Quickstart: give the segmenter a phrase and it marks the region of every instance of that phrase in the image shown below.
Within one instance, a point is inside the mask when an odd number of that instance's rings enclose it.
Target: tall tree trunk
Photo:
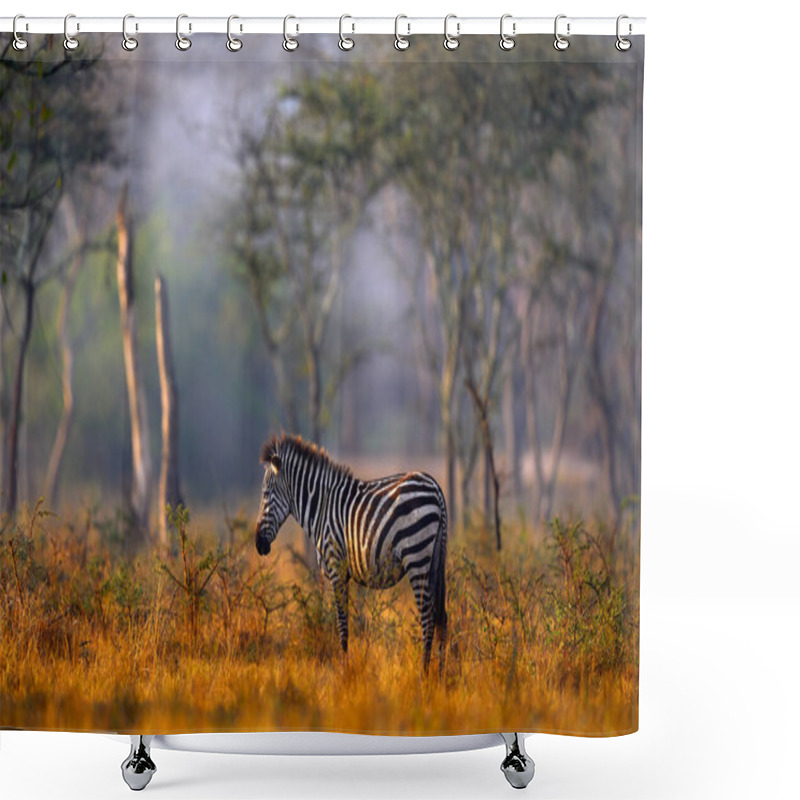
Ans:
[[[603,374],[600,330],[608,293],[608,281],[604,278],[599,278],[595,294],[592,312],[587,334],[589,357],[589,390],[597,410],[599,418],[600,437],[602,442],[606,487],[613,513],[619,513],[622,499],[617,477],[617,445],[614,409]]]
[[[492,504],[493,498],[492,494],[493,488],[492,484],[493,476],[493,471],[491,467],[492,453],[490,448],[484,441],[483,456],[483,511],[484,519],[488,524],[492,511]]]
[[[536,390],[534,352],[534,335],[532,318],[533,310],[530,305],[523,321],[522,348],[522,362],[524,366],[525,401],[525,416],[526,428],[532,453],[534,468],[534,482],[532,512],[532,520],[534,524],[540,522],[541,514],[542,500],[545,482],[541,439],[539,435]]]
[[[117,271],[124,361],[130,413],[132,458],[133,469],[130,501],[136,530],[134,536],[141,542],[147,529],[150,501],[152,466],[148,430],[148,419],[145,394],[138,357],[136,334],[135,298],[132,259],[132,237],[129,230],[127,202],[128,189],[125,185],[117,209],[118,250]]]
[[[161,413],[162,453],[158,500],[159,543],[166,549],[169,545],[169,529],[166,512],[167,505],[173,508],[183,504],[183,500],[180,489],[179,466],[179,436],[178,395],[171,340],[168,293],[166,283],[162,276],[158,275],[155,280],[156,318],[156,336],[161,394]]]
[[[294,392],[290,380],[287,376],[282,349],[282,343],[276,342],[266,321],[265,312],[257,299],[255,305],[260,331],[265,348],[276,383],[276,388],[280,405],[290,432],[295,433],[300,433]],[[254,280],[251,284],[253,297],[257,298],[258,285]]]
[[[322,396],[320,356],[317,346],[313,343],[309,348],[308,356],[309,374],[309,428],[311,440],[317,445],[321,445],[322,429],[321,417],[322,413]]]
[[[555,490],[563,448],[573,380],[573,370],[570,360],[570,343],[569,336],[566,329],[570,322],[565,321],[563,330],[562,349],[559,378],[558,402],[551,446],[551,471],[544,488],[542,513],[545,519],[549,519],[552,513]]]
[[[270,358],[277,385],[278,395],[290,433],[300,434],[300,426],[295,392],[291,383],[291,378],[287,376],[283,353],[277,352]]]
[[[26,277],[21,283],[25,304],[25,311],[12,390],[11,409],[8,430],[7,459],[4,474],[6,484],[3,496],[4,510],[10,517],[16,513],[18,486],[18,472],[19,438],[21,423],[25,362],[32,331],[35,289],[32,279]]]
[[[360,397],[360,382],[358,372],[354,372],[348,380],[344,379],[340,390],[341,404],[340,447],[344,453],[359,453],[361,449],[361,443],[359,423],[359,417],[361,410],[359,401]]]
[[[442,408],[442,418],[445,440],[446,478],[446,500],[448,508],[448,519],[452,520],[452,525],[459,519],[457,515],[458,504],[456,498],[456,446],[451,415],[449,408]]]
[[[48,463],[44,486],[44,497],[51,506],[57,505],[61,465],[71,429],[74,413],[73,369],[74,355],[68,327],[69,311],[76,281],[85,261],[86,227],[76,230],[76,252],[65,277],[57,315],[57,335],[62,357],[62,412]],[[69,210],[74,224],[74,210],[71,203],[65,203],[65,208]]]
[[[487,525],[493,511],[493,518],[495,533],[496,547],[499,552],[502,546],[501,533],[501,521],[499,507],[499,500],[500,486],[494,459],[494,449],[488,411],[488,397],[481,398],[473,382],[468,380],[466,386],[474,401],[479,416],[484,444],[485,462],[485,482],[491,481],[491,498],[489,489],[486,489],[484,514]]]
[[[511,485],[514,498],[518,500],[521,493],[521,482],[519,458],[519,449],[516,437],[516,427],[514,401],[514,370],[509,367],[503,389],[502,410],[507,468],[511,477]],[[510,361],[514,364],[517,355],[512,354]]]
[[[535,345],[529,323],[525,320],[522,352],[525,371],[525,392],[526,424],[534,460],[536,486],[534,491],[533,512],[534,522],[549,518],[552,514],[555,490],[564,443],[575,370],[571,348],[571,338],[568,327],[570,323],[565,319],[575,312],[571,306],[564,311],[565,320],[559,332],[560,336],[559,379],[556,412],[550,448],[550,469],[547,473],[544,466],[544,445],[538,427],[538,414],[534,356]]]
[[[0,284],[0,492],[5,486],[4,476],[5,472],[6,435],[8,412],[6,396],[4,356],[6,325],[4,287]]]
[[[307,360],[309,372],[309,386],[308,390],[309,412],[308,428],[311,441],[317,445],[321,445],[321,393],[320,356],[313,342],[308,344]],[[317,558],[315,542],[311,536],[304,536],[304,555],[308,568],[321,579],[321,575],[318,571],[314,572],[316,568]]]

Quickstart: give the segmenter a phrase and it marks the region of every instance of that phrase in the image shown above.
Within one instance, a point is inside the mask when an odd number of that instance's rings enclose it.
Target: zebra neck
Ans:
[[[301,471],[293,492],[295,509],[295,517],[307,535],[317,543],[324,532],[325,525],[332,521],[333,509],[339,504],[338,499],[343,493],[347,493],[354,478],[338,469],[331,463],[310,464],[307,471]]]

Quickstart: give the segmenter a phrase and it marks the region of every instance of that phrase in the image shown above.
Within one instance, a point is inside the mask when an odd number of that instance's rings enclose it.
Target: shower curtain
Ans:
[[[521,730],[598,736],[630,733],[638,727],[639,538],[641,338],[641,151],[643,36],[622,53],[611,36],[585,36],[559,51],[550,37],[529,36],[503,51],[494,37],[469,37],[449,53],[435,37],[419,37],[404,51],[382,36],[359,37],[351,51],[339,49],[335,37],[306,34],[292,53],[274,36],[248,36],[238,51],[209,36],[182,52],[171,35],[144,35],[135,50],[121,49],[118,35],[85,34],[76,50],[65,51],[61,37],[32,35],[25,51],[2,39],[2,211],[0,625],[0,726],[41,730],[167,732],[306,730],[419,735]]]

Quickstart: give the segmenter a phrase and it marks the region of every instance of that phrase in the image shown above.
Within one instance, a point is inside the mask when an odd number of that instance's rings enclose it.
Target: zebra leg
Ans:
[[[340,643],[343,651],[346,655],[348,648],[348,637],[349,633],[348,626],[348,582],[346,579],[336,578],[332,582],[337,612],[337,625]]]
[[[442,619],[440,622],[437,631],[437,635],[439,647],[439,675],[442,676],[444,672],[445,659],[447,650],[447,614],[444,610]]]
[[[429,585],[428,575],[424,573],[410,577],[410,581],[420,615],[423,638],[423,670],[427,674],[431,658],[434,630],[432,602],[429,591]]]

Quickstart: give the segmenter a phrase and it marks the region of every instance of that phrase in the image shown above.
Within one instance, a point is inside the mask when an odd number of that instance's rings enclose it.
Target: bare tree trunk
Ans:
[[[340,392],[341,403],[340,445],[343,452],[350,453],[360,452],[361,446],[360,428],[358,422],[360,410],[359,400],[360,396],[360,382],[358,372],[350,375],[350,380],[343,380]]]
[[[499,509],[499,500],[500,486],[495,464],[492,437],[488,416],[488,399],[480,397],[473,381],[467,380],[466,386],[474,401],[479,415],[484,443],[486,462],[486,476],[491,475],[491,479],[493,491],[493,506],[496,547],[499,552],[502,544],[501,537],[501,521]],[[490,513],[487,507],[485,511],[485,517],[488,523]]]
[[[294,394],[289,379],[286,374],[283,354],[281,350],[281,343],[277,343],[271,333],[264,316],[264,311],[256,301],[256,312],[258,317],[259,327],[270,364],[274,374],[279,402],[284,415],[290,432],[295,433],[300,433]],[[253,293],[255,297],[256,288],[254,284]]]
[[[524,367],[525,399],[525,421],[534,464],[534,483],[532,513],[532,520],[534,524],[540,521],[543,491],[545,481],[544,476],[542,445],[538,429],[538,422],[535,373],[532,313],[533,311],[530,306],[523,322],[522,360]]]
[[[514,370],[509,366],[503,390],[502,410],[507,468],[510,474],[513,495],[516,501],[521,495],[521,482],[519,458],[519,449],[516,438],[515,410],[514,405]],[[511,362],[515,362],[516,358],[512,355]]]
[[[136,530],[135,536],[141,540],[147,528],[150,500],[152,467],[148,431],[148,419],[145,394],[139,364],[136,337],[135,299],[132,260],[132,244],[127,216],[127,198],[128,190],[126,185],[122,192],[117,211],[118,248],[117,271],[124,359],[130,414],[133,470],[130,501]]]
[[[602,441],[604,469],[607,490],[614,515],[619,512],[622,500],[617,478],[616,428],[615,423],[614,410],[603,375],[600,335],[601,322],[605,309],[608,291],[608,281],[599,277],[593,307],[587,334],[589,357],[589,391],[598,411],[600,422],[600,436]]]
[[[536,487],[534,492],[533,515],[534,522],[549,518],[552,513],[555,490],[564,443],[575,370],[571,348],[571,339],[568,327],[571,323],[567,320],[575,310],[569,306],[564,313],[563,327],[559,331],[560,337],[559,380],[556,413],[550,448],[550,469],[547,475],[544,466],[544,445],[538,429],[538,414],[533,341],[529,323],[525,322],[523,341],[523,362],[525,366],[526,424],[534,459]]]
[[[291,384],[291,380],[286,374],[286,370],[282,353],[277,353],[271,360],[278,388],[278,392],[290,432],[300,434],[300,425],[297,412],[297,407],[295,394]]]
[[[309,416],[308,423],[309,436],[314,444],[321,445],[321,391],[322,393],[319,354],[309,336],[307,340],[307,351],[306,356],[309,373],[308,400],[308,412]],[[304,557],[311,574],[316,574],[320,581],[322,576],[316,568],[317,558],[315,542],[311,536],[304,536]]]
[[[448,518],[454,522],[458,520],[457,511],[458,507],[456,499],[456,448],[451,416],[448,410],[443,416],[443,420],[445,440],[446,476],[446,494],[448,509]]]
[[[551,468],[549,477],[545,484],[543,496],[544,503],[542,511],[545,519],[549,519],[552,513],[554,497],[565,436],[567,418],[569,410],[573,373],[570,361],[570,343],[566,328],[569,322],[564,322],[564,327],[562,345],[563,350],[560,367],[558,401],[551,448]]]
[[[491,461],[492,459],[489,446],[484,441],[483,456],[483,511],[484,519],[488,522],[490,518],[492,510],[492,470]]]
[[[4,295],[4,288],[0,286],[0,491],[5,485],[4,479],[6,444],[6,435],[8,412],[6,399],[4,356],[6,325],[6,316],[5,311],[6,301]]]
[[[169,545],[169,529],[166,512],[167,505],[173,508],[183,504],[183,500],[180,489],[179,466],[179,436],[178,395],[171,341],[168,294],[166,282],[159,274],[155,280],[156,318],[156,337],[161,395],[162,454],[158,501],[158,519],[160,544],[167,549]]]
[[[6,484],[3,497],[4,511],[10,516],[14,516],[17,507],[19,438],[21,423],[25,361],[32,331],[35,290],[35,285],[29,277],[20,282],[25,302],[25,311],[13,384],[7,446],[7,460],[4,473]]]
[[[309,428],[311,440],[317,445],[321,445],[322,429],[321,419],[322,411],[322,397],[321,374],[320,355],[316,346],[311,344],[307,355],[309,370]]]
[[[74,355],[68,327],[69,311],[76,281],[85,261],[86,227],[76,232],[76,253],[65,277],[57,315],[57,335],[62,357],[62,412],[48,463],[44,486],[44,496],[49,504],[53,506],[57,505],[61,465],[71,429],[74,413],[73,369]],[[71,217],[74,225],[74,211],[71,203],[67,202],[64,206],[72,212]]]

